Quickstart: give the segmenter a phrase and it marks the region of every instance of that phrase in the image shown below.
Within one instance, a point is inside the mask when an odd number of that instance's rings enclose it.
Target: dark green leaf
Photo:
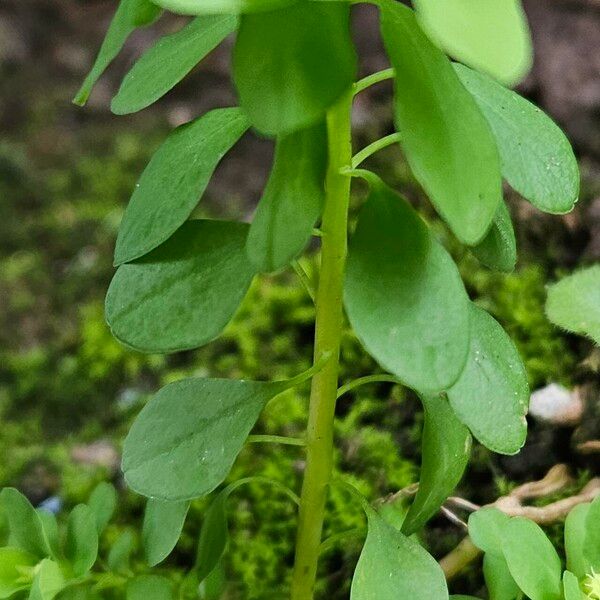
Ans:
[[[550,541],[539,526],[534,522],[524,518],[518,517],[509,520],[503,529],[503,552],[511,574],[519,587],[531,600],[560,600],[562,596],[562,585],[561,578],[562,572],[560,559]]]
[[[95,84],[105,70],[121,50],[128,37],[136,28],[151,24],[160,14],[160,8],[147,0],[121,0],[92,69],[88,75],[74,99],[74,103],[82,106],[86,103]]]
[[[532,46],[526,18],[520,0],[483,0],[479,1],[465,0],[415,0],[414,5],[423,28],[434,41],[448,53],[461,61],[489,74],[507,85],[516,84],[526,75],[532,64]]]
[[[10,533],[10,545],[18,547],[40,558],[51,556],[51,549],[45,534],[40,516],[32,506],[24,495],[14,488],[4,488],[0,494],[0,503],[4,508],[8,520]]]
[[[462,477],[468,461],[471,447],[471,437],[468,430],[455,416],[446,399],[441,397],[423,397],[424,413],[424,424],[422,438],[422,461],[419,488],[403,524],[402,531],[408,535],[418,530],[435,514],[450,495]]]
[[[367,513],[368,521],[368,534],[356,568],[351,587],[351,600],[448,600],[448,591],[443,572],[433,557],[417,543],[389,525],[373,511],[369,509]]]
[[[154,155],[140,178],[126,211],[119,232],[115,252],[115,265],[131,261],[145,255],[168,239],[188,218],[202,195],[218,163],[248,128],[246,119],[238,108],[225,108],[211,111],[200,118],[178,128],[171,134]]]
[[[116,573],[129,571],[130,566],[129,562],[131,553],[133,551],[135,540],[134,536],[130,530],[124,530],[119,536],[112,546],[107,558],[107,563],[110,570]]]
[[[462,82],[473,96],[488,121],[496,140],[500,154],[502,174],[511,186],[539,209],[549,213],[562,214],[571,211],[578,198],[580,177],[577,161],[567,138],[555,123],[537,107],[522,97],[485,76],[456,63],[454,67]]]
[[[217,337],[233,316],[248,289],[255,271],[246,254],[245,245],[248,228],[246,224],[232,222],[195,220],[187,222],[173,237],[160,247],[136,262],[122,265],[114,276],[106,298],[106,317],[115,337],[134,348],[148,352],[171,352],[198,347]]]
[[[323,119],[325,113],[351,86],[355,76],[357,60],[349,29],[349,4],[344,2],[302,2],[286,8],[266,13],[243,15],[233,55],[233,74],[242,107],[248,114],[253,125],[263,133],[273,135],[288,133],[314,124]]]
[[[162,38],[136,62],[123,81],[118,93],[111,103],[112,111],[117,114],[125,114],[135,112],[147,107],[163,96],[185,77],[202,59],[236,29],[238,21],[235,16],[224,15],[197,17],[182,29],[175,33]]]
[[[229,535],[226,508],[226,503],[232,490],[228,487],[218,494],[212,502],[208,510],[206,511],[200,535],[197,554],[196,567],[196,571],[199,583],[203,582],[216,567],[219,563],[226,549]]]
[[[379,182],[372,182],[371,193],[360,213],[357,227],[350,244],[345,290],[345,304],[352,326],[368,351],[385,369],[422,394],[435,394],[453,384],[464,367],[469,343],[469,314],[468,299],[456,267],[447,252],[437,241],[419,216],[406,201]]]
[[[54,561],[47,559],[43,559],[36,567],[35,575],[29,596],[29,600],[52,600],[65,586],[65,579],[59,565]]]
[[[8,598],[18,591],[26,588],[29,584],[26,578],[23,577],[23,572],[29,568],[33,568],[37,561],[36,557],[19,548],[7,547],[2,547],[0,550],[0,599],[4,599]]]
[[[213,490],[225,479],[266,403],[272,398],[291,386],[292,382],[264,382],[209,379],[187,379],[169,385],[158,392],[143,409],[131,428],[124,445],[123,468],[128,484],[140,494],[167,500],[183,500],[204,496]]]
[[[529,400],[529,391],[526,372],[516,348],[502,327],[488,313],[471,303],[471,342],[469,356],[464,370],[458,380],[447,392],[451,404],[457,416],[472,432],[481,443],[495,452],[509,455],[517,453],[525,441],[527,430],[526,416]]]
[[[98,552],[98,544],[97,521],[94,513],[86,504],[80,504],[73,509],[68,518],[67,531],[67,535],[65,547],[65,556],[70,563],[74,574],[77,577],[81,576],[88,572],[92,567],[96,560]]]
[[[563,584],[564,596],[565,600],[582,600],[584,597],[579,585],[578,579],[574,574],[567,570],[563,574]]]
[[[113,515],[116,507],[117,499],[117,494],[114,486],[106,482],[101,482],[92,492],[88,501],[88,505],[92,511],[95,517],[97,525],[98,536],[103,532]]]
[[[564,541],[567,564],[567,568],[579,578],[583,578],[591,572],[591,566],[589,560],[585,557],[584,546],[586,535],[586,520],[588,515],[590,503],[583,503],[573,508],[569,513],[565,521],[564,534]]]
[[[395,89],[395,118],[396,126],[401,135],[401,144],[411,169],[450,228],[464,244],[473,245],[481,241],[489,228],[502,196],[499,154],[490,127],[474,100],[461,83],[446,56],[430,42],[420,28],[412,11],[405,6],[392,0],[381,0],[382,31],[388,55],[397,74]]]
[[[481,263],[493,269],[504,272],[510,272],[514,270],[517,258],[516,240],[509,210],[505,202],[501,200],[495,215],[490,229],[481,242],[475,246],[471,248],[472,253],[476,256]]]
[[[173,587],[171,582],[167,578],[157,575],[140,575],[129,581],[126,592],[126,600],[171,600],[173,597]]]
[[[563,279],[557,283],[549,287],[546,308],[547,315],[552,322],[569,331],[588,336],[594,340],[596,344],[600,344],[600,265],[596,265],[581,270]]]
[[[142,535],[143,544],[147,561],[150,566],[155,566],[164,560],[172,551],[180,537],[189,507],[189,501],[177,502],[168,502],[156,499],[149,499],[146,506]]]
[[[153,0],[156,4],[172,12],[185,15],[218,14],[235,14],[251,12],[260,12],[275,9],[292,4],[297,0]]]
[[[248,256],[259,271],[274,271],[286,265],[303,250],[311,237],[313,227],[320,215],[324,201],[324,182],[327,163],[327,136],[324,124],[320,125],[278,138],[273,168],[262,198],[258,206],[248,237],[247,246]]]
[[[589,507],[585,520],[585,533],[583,549],[584,556],[589,562],[592,568],[596,571],[600,571],[600,497],[596,497]]]

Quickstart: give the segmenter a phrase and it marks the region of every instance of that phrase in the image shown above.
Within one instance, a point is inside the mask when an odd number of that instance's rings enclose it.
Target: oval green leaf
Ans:
[[[424,424],[422,438],[422,461],[419,488],[402,526],[403,533],[409,535],[420,529],[431,517],[435,515],[459,482],[467,465],[471,447],[471,437],[469,431],[456,417],[446,399],[441,397],[423,397],[424,415]]]
[[[166,386],[149,401],[135,421],[125,441],[122,465],[126,480],[133,490],[145,496],[174,501],[191,499],[209,494],[225,479],[266,403],[291,385],[287,382],[266,383],[262,382],[209,379],[187,379]]]
[[[4,599],[8,598],[17,592],[28,587],[28,582],[23,580],[23,572],[29,568],[33,568],[37,562],[36,557],[29,553],[19,548],[9,547],[2,547],[0,550],[0,599]]]
[[[121,50],[128,37],[136,28],[151,24],[160,15],[161,9],[153,3],[147,0],[121,0],[116,12],[113,18],[94,64],[73,101],[76,105],[83,106],[87,101],[95,84],[109,65]]]
[[[82,576],[90,570],[95,563],[98,553],[98,544],[97,521],[94,513],[86,504],[78,504],[71,512],[68,519],[67,528],[67,534],[64,552],[67,559],[70,563],[74,576],[78,577]]]
[[[126,600],[172,600],[173,596],[173,586],[170,580],[165,577],[157,575],[141,575],[132,579],[127,583],[126,594]]]
[[[494,217],[491,228],[481,242],[475,246],[471,247],[471,251],[481,263],[490,268],[503,272],[509,272],[513,271],[516,264],[517,256],[516,240],[509,210],[505,202],[501,201]]]
[[[123,218],[119,231],[116,245],[114,262],[116,266],[139,258],[157,247],[169,238],[188,218],[196,206],[219,162],[249,127],[247,121],[238,107],[214,110],[172,132],[154,155],[140,178]]]
[[[180,537],[190,505],[189,501],[171,502],[152,498],[147,501],[142,532],[142,541],[147,561],[151,567],[160,563],[172,552]]]
[[[542,211],[553,214],[563,214],[572,210],[579,197],[580,178],[578,164],[568,139],[556,124],[535,105],[484,75],[456,63],[454,67],[462,83],[473,96],[491,127],[500,153],[502,175],[511,187]]]
[[[573,508],[568,515],[565,522],[564,533],[564,541],[567,564],[567,568],[578,577],[582,579],[591,572],[591,567],[590,562],[586,557],[584,552],[586,535],[586,521],[589,510],[590,503],[583,503]]]
[[[297,0],[153,0],[155,4],[175,13],[186,15],[223,14],[235,14],[267,11],[293,4]]]
[[[519,82],[531,68],[533,57],[531,38],[525,14],[519,0],[415,0],[414,4],[420,23],[431,39],[445,51],[460,61],[488,74],[507,85],[513,85]]]
[[[87,503],[94,515],[96,520],[98,536],[102,533],[108,524],[115,511],[117,500],[117,493],[113,485],[106,482],[101,482],[92,492]]]
[[[199,583],[202,583],[213,571],[217,566],[225,552],[229,537],[226,504],[232,490],[229,486],[219,493],[212,502],[205,514],[200,535],[197,553],[196,566],[196,573]]]
[[[112,100],[111,109],[116,114],[126,114],[138,111],[149,106],[168,92],[178,83],[210,52],[215,48],[231,33],[237,28],[238,21],[235,16],[224,15],[197,17],[179,31],[162,38],[136,62],[124,79],[117,94]]]
[[[368,534],[355,571],[351,588],[351,600],[398,600],[398,598],[416,600],[448,600],[449,596],[444,574],[438,563],[422,546],[388,524],[370,508],[367,512],[368,522]]]
[[[456,267],[448,253],[434,238],[425,223],[406,201],[381,183],[373,182],[371,192],[360,213],[357,227],[350,243],[345,289],[345,306],[352,326],[368,352],[388,371],[394,374],[407,385],[423,394],[436,394],[454,383],[465,365],[469,342],[469,314],[468,299]]]
[[[597,497],[589,506],[585,519],[585,534],[583,548],[584,557],[596,572],[600,571],[600,497]]]
[[[242,16],[233,58],[233,75],[242,108],[247,112],[253,125],[264,134],[275,135],[288,133],[322,121],[326,111],[352,86],[357,67],[357,60],[349,29],[349,4],[344,2],[310,2],[302,1],[284,9],[260,14],[250,14]]]
[[[128,572],[130,569],[130,557],[135,545],[135,538],[133,534],[130,530],[126,529],[118,537],[110,549],[107,559],[107,564],[110,570],[116,573]]]
[[[492,507],[484,507],[471,514],[468,522],[469,534],[474,544],[485,553],[502,556],[502,533],[503,529],[509,521],[509,517],[501,511]]]
[[[483,572],[485,581],[489,594],[489,600],[515,600],[519,594],[519,588],[511,574],[503,554],[485,554],[483,561]]]
[[[134,348],[146,352],[171,352],[198,347],[217,337],[233,316],[248,289],[255,271],[246,255],[245,244],[248,228],[246,224],[221,221],[196,220],[188,222],[167,242],[140,260],[123,265],[117,271],[109,288],[106,299],[106,318],[115,337]]]
[[[446,56],[429,41],[419,26],[412,10],[394,0],[381,0],[382,32],[386,48],[396,74],[394,110],[396,126],[401,135],[400,143],[413,173],[425,190],[438,211],[461,242],[471,246],[480,242],[489,229],[502,196],[499,154],[491,130],[477,104],[461,83]]]
[[[277,140],[274,163],[266,188],[258,206],[248,235],[247,250],[251,262],[261,271],[273,271],[285,266],[302,251],[311,238],[313,228],[321,213],[324,202],[324,183],[327,164],[327,136],[325,124],[321,123],[314,127],[283,136]]]
[[[65,578],[58,563],[46,558],[41,561],[36,567],[34,579],[29,594],[29,600],[52,600],[65,586]]]
[[[460,378],[447,392],[451,405],[459,419],[466,425],[480,442],[495,452],[511,455],[517,453],[525,441],[527,430],[526,414],[529,402],[529,390],[526,372],[518,352],[510,339],[498,322],[486,312],[475,305],[471,303],[471,336],[469,357]]]
[[[503,529],[503,552],[511,574],[519,587],[531,600],[560,600],[562,596],[562,572],[560,559],[552,544],[543,531],[536,523],[524,518],[519,517],[510,519]]]
[[[600,265],[596,265],[577,272],[563,279],[557,283],[549,287],[546,305],[546,312],[550,320],[557,325],[569,331],[579,334],[588,336],[600,345]]]
[[[563,574],[563,586],[564,596],[565,600],[583,600],[584,596],[579,586],[579,583],[577,578],[574,574],[567,570]]]

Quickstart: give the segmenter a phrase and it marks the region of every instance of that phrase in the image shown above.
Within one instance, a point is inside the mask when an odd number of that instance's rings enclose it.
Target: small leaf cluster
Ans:
[[[566,560],[565,566],[554,547],[540,526],[524,517],[510,517],[496,508],[484,508],[471,515],[469,522],[469,532],[475,545],[484,552],[483,573],[491,600],[512,600],[523,595],[532,600],[578,600],[598,598],[600,587],[600,498],[596,498],[593,502],[580,504],[571,510],[565,522],[564,537]]]

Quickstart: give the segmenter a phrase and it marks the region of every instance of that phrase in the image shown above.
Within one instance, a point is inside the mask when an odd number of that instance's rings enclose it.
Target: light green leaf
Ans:
[[[500,159],[490,127],[473,98],[460,82],[449,60],[427,38],[419,26],[412,10],[393,0],[380,0],[382,32],[388,55],[397,74],[395,86],[395,122],[401,137],[400,143],[413,173],[425,190],[438,211],[461,242],[470,245],[478,244],[487,233],[502,197],[500,166]]]
[[[579,586],[579,583],[577,578],[574,574],[567,570],[563,574],[563,582],[564,596],[565,600],[582,600],[584,596]]]
[[[8,598],[18,591],[27,588],[30,582],[27,577],[23,575],[23,569],[31,568],[35,565],[37,561],[36,557],[25,551],[19,548],[7,547],[2,547],[0,550],[0,599]]]
[[[29,595],[29,600],[52,600],[65,586],[65,579],[59,565],[55,562],[49,559],[43,559],[35,568],[35,574],[32,586]]]
[[[88,75],[74,99],[74,103],[81,106],[85,105],[93,88],[97,81],[122,48],[129,35],[137,28],[151,24],[160,15],[161,9],[154,4],[147,0],[121,0],[106,35],[92,69]]]
[[[472,95],[488,121],[496,140],[500,154],[502,175],[515,190],[542,211],[554,214],[563,214],[571,211],[578,198],[580,181],[578,164],[568,139],[556,124],[537,107],[514,92],[502,86],[484,75],[456,63],[454,67],[461,81]]]
[[[398,377],[407,385],[423,394],[436,394],[454,383],[465,365],[469,342],[469,314],[468,299],[458,272],[451,258],[408,202],[379,182],[371,181],[371,192],[359,215],[358,224],[350,243],[345,289],[345,305],[350,322],[366,349],[385,369]]]
[[[259,14],[247,14],[242,17],[233,57],[233,75],[242,108],[247,112],[253,125],[264,134],[275,135],[288,133],[315,124],[323,119],[325,113],[352,85],[358,65],[349,27],[349,4],[344,2],[298,2],[292,6],[280,10]]]
[[[77,577],[81,576],[88,572],[92,567],[96,560],[98,552],[98,544],[97,521],[94,513],[86,504],[80,504],[71,511],[68,519],[67,530],[67,535],[65,547],[65,556],[70,563],[74,574]]]
[[[420,23],[433,41],[445,51],[460,61],[488,74],[508,85],[515,85],[525,76],[531,67],[533,59],[532,45],[526,18],[520,0],[415,0],[414,3]]]
[[[235,14],[253,12],[259,12],[277,9],[294,3],[297,0],[153,0],[154,3],[172,12],[185,15],[218,14],[224,13]]]
[[[196,567],[196,572],[199,583],[202,583],[218,565],[226,549],[229,539],[226,504],[232,490],[229,486],[219,493],[214,499],[205,514],[200,535],[197,554]]]
[[[238,21],[235,16],[224,15],[197,17],[179,31],[162,38],[136,62],[124,79],[118,92],[111,104],[112,111],[116,114],[126,114],[138,111],[152,104],[173,88],[178,83],[210,52],[215,48],[231,33],[237,28]]]
[[[468,427],[479,441],[494,452],[511,455],[517,453],[525,441],[527,430],[526,416],[529,400],[529,391],[526,372],[516,348],[504,330],[487,312],[471,303],[471,342],[468,360],[460,378],[447,392],[450,403],[459,419]]]
[[[524,518],[519,517],[508,520],[503,530],[503,551],[511,574],[521,590],[532,600],[560,600],[562,596],[562,585],[561,578],[562,572],[560,559],[553,546],[540,527],[534,522]]]
[[[194,220],[188,222],[166,243],[138,261],[121,266],[113,278],[106,299],[106,318],[115,337],[134,348],[147,352],[171,352],[198,347],[217,337],[233,316],[248,289],[255,271],[246,254],[245,245],[248,228],[246,224],[224,221]]]
[[[517,258],[516,240],[509,210],[505,202],[501,200],[495,215],[490,229],[481,242],[471,248],[472,253],[476,256],[481,263],[493,269],[504,272],[510,272],[514,270]]]
[[[468,430],[456,417],[446,399],[441,397],[423,397],[424,415],[424,424],[422,438],[422,461],[419,488],[402,527],[404,534],[409,535],[420,529],[431,517],[435,515],[459,482],[467,465],[471,447],[471,437]]]
[[[519,594],[519,588],[511,574],[507,564],[506,560],[502,554],[485,554],[483,561],[483,571],[486,584],[489,594],[489,600],[515,600]]]
[[[238,108],[215,109],[172,132],[154,155],[142,175],[125,212],[118,235],[115,253],[115,265],[135,260],[159,246],[175,233],[188,218],[198,203],[218,163],[249,127],[246,119]]]
[[[150,566],[155,566],[164,560],[172,551],[180,537],[189,507],[189,501],[177,502],[168,502],[157,499],[149,499],[146,506],[142,535],[142,540],[147,561]]]
[[[600,264],[580,270],[549,287],[546,305],[546,312],[550,320],[557,325],[571,332],[588,336],[594,340],[596,344],[600,344]]]
[[[123,459],[123,469],[127,482],[138,493],[151,497],[174,501],[186,500],[207,495],[225,479],[266,403],[278,394],[311,378],[324,364],[318,362],[313,368],[288,381],[266,382],[192,378],[173,383],[160,390],[146,405],[134,423],[125,441]]]
[[[451,595],[449,600],[481,600],[478,598],[473,596],[461,595]]]
[[[54,514],[43,509],[38,508],[36,511],[41,521],[43,532],[51,552],[51,557],[56,557],[59,553],[59,536],[58,525],[56,517]]]
[[[589,511],[590,503],[584,503],[576,506],[570,511],[565,521],[564,534],[564,541],[567,564],[567,568],[579,578],[583,578],[591,572],[591,566],[589,560],[585,557],[584,546],[586,535],[586,521]]]
[[[396,600],[400,599],[421,600],[449,600],[448,591],[443,572],[433,557],[417,543],[388,524],[372,510],[367,510],[368,534],[356,568],[351,587],[351,600]]]
[[[116,573],[128,571],[130,567],[129,563],[131,554],[134,548],[135,540],[133,533],[129,530],[126,529],[121,533],[112,546],[107,557],[107,563],[110,570]]]
[[[584,555],[589,562],[591,566],[596,572],[600,571],[600,495],[590,505],[585,520],[585,533],[583,549]]]
[[[173,597],[173,586],[169,579],[158,575],[142,575],[136,577],[128,582],[126,592],[126,600],[171,600]]]
[[[469,534],[474,544],[480,549],[486,553],[501,556],[503,555],[502,544],[503,529],[507,525],[509,518],[506,514],[495,508],[491,507],[484,507],[470,515],[468,523],[469,530]]]
[[[247,251],[251,262],[261,271],[274,271],[286,265],[302,251],[311,238],[313,226],[319,217],[324,203],[324,183],[327,164],[327,135],[325,125],[321,123],[316,126],[281,137],[277,140],[273,169],[248,234]]]
[[[92,492],[88,501],[88,505],[92,511],[95,517],[97,525],[98,536],[103,532],[113,515],[116,507],[117,499],[117,493],[113,485],[106,482],[100,482]]]
[[[10,533],[9,545],[16,546],[39,558],[50,556],[51,552],[50,544],[45,534],[40,516],[32,506],[24,495],[14,488],[4,488],[0,494],[0,503],[3,507],[8,521]]]

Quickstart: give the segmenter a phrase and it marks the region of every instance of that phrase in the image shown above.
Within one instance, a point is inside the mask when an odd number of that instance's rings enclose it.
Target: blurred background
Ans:
[[[191,374],[262,379],[284,378],[307,368],[311,359],[313,316],[312,302],[291,272],[259,279],[223,338],[197,351],[168,356],[144,355],[128,350],[113,340],[103,319],[103,298],[112,274],[112,253],[119,221],[131,191],[147,160],[172,128],[212,108],[236,103],[228,75],[230,44],[224,43],[164,99],[137,115],[116,118],[109,111],[110,99],[133,61],[163,33],[177,29],[183,22],[172,15],[134,34],[82,110],[70,102],[94,58],[116,5],[110,0],[0,0],[0,486],[18,486],[36,506],[44,502],[59,512],[86,498],[98,481],[113,481],[122,493],[117,519],[108,532],[106,545],[125,529],[139,535],[144,504],[141,498],[126,491],[119,474],[120,446],[129,425],[149,395],[168,382]],[[545,216],[506,190],[519,241],[520,262],[514,274],[500,276],[485,269],[450,237],[425,201],[397,149],[389,148],[371,159],[371,166],[421,207],[459,263],[469,293],[502,322],[521,350],[535,395],[528,444],[518,457],[499,457],[478,446],[458,494],[475,502],[488,503],[518,483],[539,477],[556,463],[567,462],[579,484],[600,473],[600,455],[590,452],[600,435],[600,353],[589,341],[560,332],[544,317],[545,285],[600,257],[600,2],[596,0],[525,0],[535,43],[535,69],[519,89],[549,113],[566,130],[576,149],[582,169],[582,194],[575,211],[564,217]],[[421,408],[413,396],[394,385],[380,384],[361,388],[339,403],[336,436],[336,466],[371,499],[387,495],[416,481],[420,459]],[[231,546],[225,564],[228,582],[224,597],[250,599],[283,598],[292,560],[295,511],[286,499],[256,485],[241,489],[230,503]],[[270,166],[273,143],[250,134],[223,160],[196,215],[250,220]],[[231,478],[259,472],[297,487],[303,467],[298,449],[254,445],[251,452],[242,452]],[[391,86],[384,82],[356,99],[355,148],[391,132]],[[361,543],[351,539],[329,549],[318,588],[325,598],[347,598],[350,577]],[[264,414],[259,427],[262,433],[293,435],[302,431],[306,413],[306,389],[299,389]],[[364,7],[355,12],[354,22],[363,75],[388,66],[378,38],[376,11]],[[192,563],[205,501],[198,501],[192,508],[181,543],[162,569],[176,575]],[[342,492],[333,489],[326,535],[361,525],[363,517]],[[343,380],[380,371],[348,331],[343,343]],[[433,521],[424,540],[437,557],[452,549],[463,533],[441,517]],[[455,591],[477,592],[481,582],[469,572],[458,583]]]

